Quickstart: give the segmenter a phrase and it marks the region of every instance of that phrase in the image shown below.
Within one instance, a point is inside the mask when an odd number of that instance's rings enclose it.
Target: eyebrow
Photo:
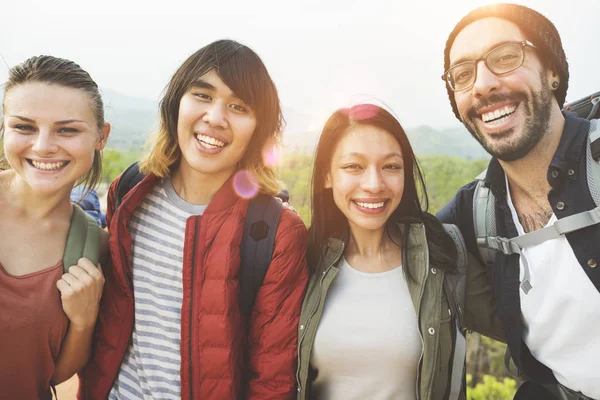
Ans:
[[[216,87],[210,83],[200,78],[191,84],[191,88],[204,89],[213,91],[217,91]],[[231,92],[231,97],[232,97],[241,101],[244,101],[232,91]]]
[[[503,40],[505,41],[498,42],[493,45],[489,46],[488,47],[479,58],[482,57],[487,54],[492,50],[502,45],[509,43],[516,43],[516,42],[520,43],[522,41],[510,40]],[[474,58],[468,57],[462,57],[457,60],[454,63],[450,64],[450,68],[461,63],[475,60]]]
[[[9,117],[17,118],[21,120],[26,122],[35,123],[35,121],[29,118],[24,117],[16,115],[9,115]]]
[[[363,158],[364,156],[364,154],[356,152],[352,152],[342,156],[342,157],[339,158],[354,157]],[[402,158],[402,157],[401,153],[396,152],[392,152],[387,154],[382,158],[386,158],[398,157]]]
[[[67,120],[59,121],[55,122],[55,125],[66,125],[72,123],[86,123],[86,121],[75,119],[69,119]],[[10,115],[10,117],[17,118],[23,121],[32,123],[36,123],[36,121],[32,119],[26,117],[15,115]]]
[[[209,83],[204,80],[200,79],[197,80],[191,84],[191,87],[194,88],[206,89],[215,91],[216,89],[217,88],[213,85]]]

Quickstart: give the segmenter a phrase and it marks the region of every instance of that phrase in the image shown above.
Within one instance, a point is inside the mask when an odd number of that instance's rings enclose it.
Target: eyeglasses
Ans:
[[[494,48],[480,58],[470,61],[462,62],[448,69],[441,77],[452,91],[462,91],[470,89],[475,83],[477,75],[477,66],[478,62],[483,60],[488,69],[496,75],[502,75],[514,71],[522,65],[524,60],[524,48],[527,46],[534,48],[536,47],[529,41],[522,41],[518,42],[511,42],[502,44]]]

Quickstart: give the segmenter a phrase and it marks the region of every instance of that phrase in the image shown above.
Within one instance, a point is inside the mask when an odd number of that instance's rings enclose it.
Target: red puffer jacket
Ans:
[[[292,211],[284,208],[279,224],[272,261],[256,299],[249,325],[248,346],[248,364],[243,361],[245,336],[238,301],[238,273],[240,258],[240,247],[248,201],[236,196],[231,178],[216,194],[202,215],[188,218],[184,245],[183,296],[181,319],[181,399],[240,399],[245,391],[248,399],[291,399],[295,393],[295,374],[297,355],[297,329],[302,302],[308,277],[305,255],[307,243],[307,231],[301,219]],[[111,184],[108,201],[110,241],[113,268],[104,271],[105,283],[96,330],[93,357],[80,374],[79,399],[91,400],[106,399],[116,378],[132,334],[134,319],[134,298],[130,257],[132,241],[126,225],[134,210],[157,182],[157,177],[148,176],[125,196],[119,209],[112,216],[118,179]],[[241,381],[247,376],[247,386]]]

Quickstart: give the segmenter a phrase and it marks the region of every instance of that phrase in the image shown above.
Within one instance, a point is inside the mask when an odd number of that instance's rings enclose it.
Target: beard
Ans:
[[[540,77],[541,87],[539,91],[527,93],[523,92],[513,92],[509,94],[493,94],[481,101],[467,112],[467,118],[463,120],[465,126],[473,136],[491,156],[506,162],[516,161],[526,156],[539,142],[547,134],[550,117],[553,94],[542,73]],[[481,119],[480,115],[476,110],[501,102],[514,102],[523,106],[525,120],[519,125],[502,132],[495,133],[493,138],[486,137],[476,124],[476,120]],[[522,132],[518,137],[508,140],[518,128]]]

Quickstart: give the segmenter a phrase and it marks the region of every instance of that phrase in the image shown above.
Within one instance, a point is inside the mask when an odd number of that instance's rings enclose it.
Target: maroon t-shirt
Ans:
[[[68,327],[68,317],[63,313],[60,295],[55,283],[62,277],[62,261],[55,265],[37,272],[21,276],[10,275],[0,264],[0,397],[8,399],[51,399],[50,381],[55,369],[55,362]]]

